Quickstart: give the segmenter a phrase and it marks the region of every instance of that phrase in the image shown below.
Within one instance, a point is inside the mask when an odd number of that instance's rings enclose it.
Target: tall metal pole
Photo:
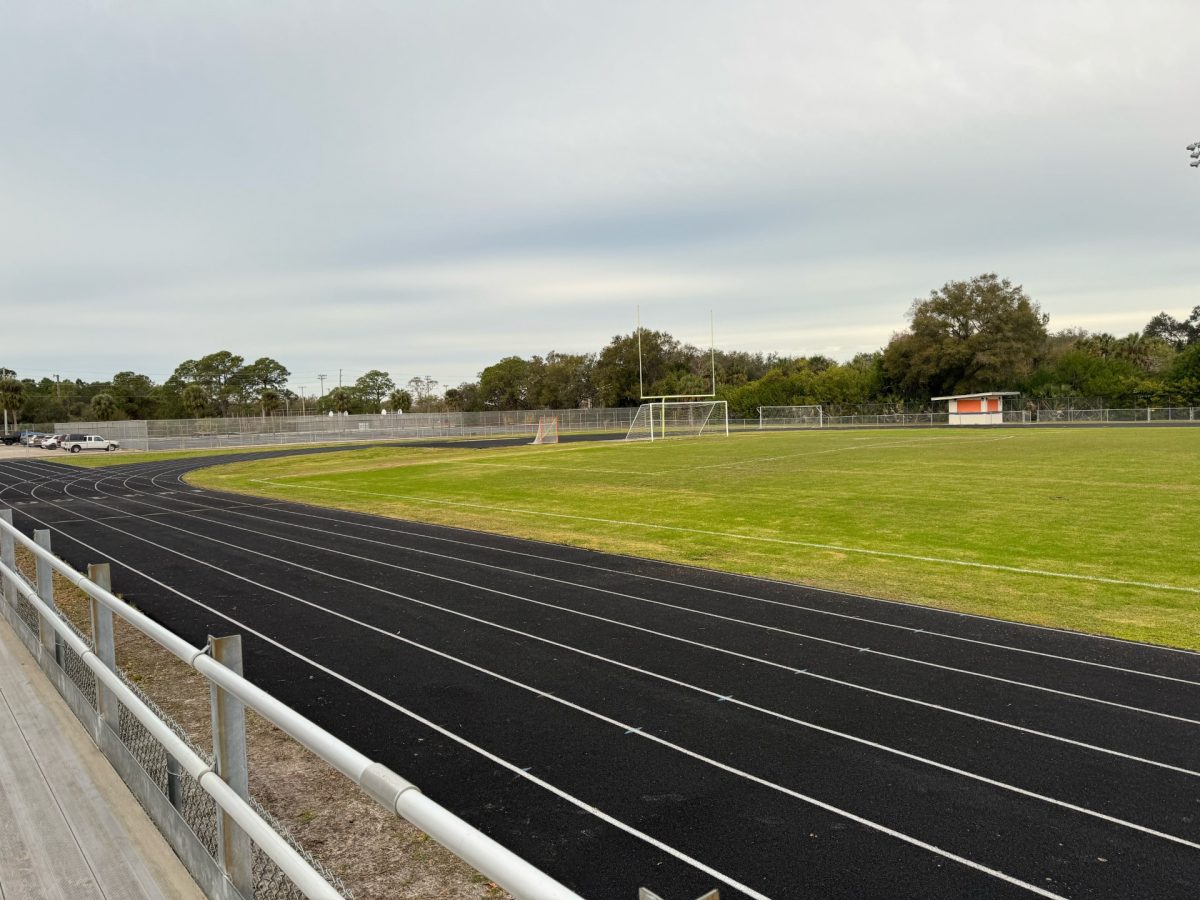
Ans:
[[[320,387],[321,397],[324,398],[324,382],[327,376],[328,375],[323,374],[319,374],[317,377],[320,383]]]
[[[642,361],[642,330],[640,324],[640,304],[637,308],[636,326],[638,350],[639,376],[639,400],[644,398],[644,391]]]
[[[712,387],[713,395],[716,396],[715,350],[715,332],[714,315],[712,310],[710,310],[710,354],[712,373]]]

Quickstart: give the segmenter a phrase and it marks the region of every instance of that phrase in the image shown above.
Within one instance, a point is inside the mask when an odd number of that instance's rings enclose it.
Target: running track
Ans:
[[[193,489],[180,476],[213,460],[193,459],[88,470],[37,460],[0,461],[0,505],[12,505],[19,528],[51,527],[56,552],[75,565],[111,560],[116,591],[196,644],[210,634],[243,633],[248,676],[344,739],[417,783],[427,793],[587,897],[632,898],[643,884],[671,900],[689,899],[715,886],[727,897],[1021,897],[1194,898],[1200,895],[1200,655],[481,533]],[[221,462],[279,453],[221,457]]]

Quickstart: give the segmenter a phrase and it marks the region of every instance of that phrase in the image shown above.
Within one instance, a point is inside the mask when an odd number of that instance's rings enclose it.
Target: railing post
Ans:
[[[6,530],[0,533],[0,561],[11,570],[16,571],[15,554],[15,540],[11,533]],[[17,586],[4,577],[3,582],[3,591],[4,599],[10,606],[15,607],[17,603]],[[2,509],[0,513],[0,519],[9,525],[13,524],[12,509]]]
[[[184,771],[178,760],[168,754],[166,760],[167,784],[167,797],[172,806],[182,815],[184,811],[184,801],[182,783]]]
[[[114,623],[113,611],[93,597],[89,597],[91,627],[94,649],[101,662],[112,671],[116,672]],[[117,701],[98,678],[96,684],[97,711],[103,724],[115,734],[119,734],[119,711]],[[109,563],[88,565],[88,578],[102,588],[111,592],[111,575]]]
[[[54,598],[53,579],[53,571],[50,563],[39,556],[36,561],[36,586],[39,597],[53,610],[57,609]],[[54,658],[60,667],[64,664],[65,646],[49,622],[39,615],[39,633],[43,647],[54,654]],[[35,543],[47,551],[51,551],[51,532],[47,529],[37,529],[34,533]]]
[[[213,747],[217,774],[243,799],[249,800],[244,707],[242,701],[210,681]],[[218,860],[229,879],[247,900],[253,897],[252,853],[249,838],[230,816],[218,809]],[[219,637],[208,636],[208,649],[213,659],[239,675],[243,674],[241,635]]]

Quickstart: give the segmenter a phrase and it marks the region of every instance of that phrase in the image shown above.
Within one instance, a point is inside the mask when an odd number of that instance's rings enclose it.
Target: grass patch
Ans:
[[[1189,429],[1062,429],[982,431],[924,430],[753,433],[712,440],[561,445],[487,450],[387,447],[347,453],[238,463],[193,473],[189,480],[206,487],[484,530],[739,572],[1010,619],[1200,649],[1200,600],[1194,555],[1200,532],[1200,431]],[[975,565],[1035,570],[1074,578],[982,568]]]

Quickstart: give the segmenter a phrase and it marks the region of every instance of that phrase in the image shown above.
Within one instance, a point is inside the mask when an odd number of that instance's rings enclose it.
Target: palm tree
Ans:
[[[412,395],[407,391],[402,389],[392,390],[388,398],[388,405],[392,413],[403,412],[408,412],[412,406]]]
[[[337,413],[347,413],[352,408],[355,399],[351,391],[343,387],[339,387],[331,390],[327,396],[328,402]]]
[[[93,416],[99,421],[110,421],[116,417],[118,410],[118,406],[113,396],[108,393],[103,392],[94,395],[90,403]]]
[[[200,418],[209,406],[209,399],[207,391],[201,386],[197,384],[189,384],[183,390],[181,396],[181,402],[185,410],[194,418]]]
[[[272,388],[265,388],[260,395],[260,407],[261,413],[264,418],[269,414],[279,409],[283,402],[281,394],[276,390]]]
[[[22,383],[11,377],[0,378],[0,407],[4,412],[5,431],[8,430],[8,414],[11,410],[13,415],[12,423],[15,428],[25,389]]]

